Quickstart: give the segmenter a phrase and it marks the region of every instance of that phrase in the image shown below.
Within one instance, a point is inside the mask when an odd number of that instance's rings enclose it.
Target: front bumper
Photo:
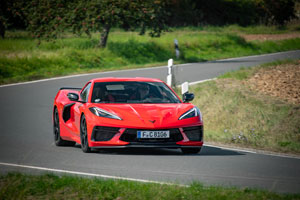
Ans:
[[[202,124],[197,126],[194,126],[178,128],[162,129],[146,129],[149,130],[170,130],[170,138],[148,139],[141,139],[137,138],[137,130],[142,130],[140,129],[118,128],[114,127],[94,126],[90,139],[89,144],[90,148],[164,148],[197,147],[201,147],[203,144],[203,128]]]

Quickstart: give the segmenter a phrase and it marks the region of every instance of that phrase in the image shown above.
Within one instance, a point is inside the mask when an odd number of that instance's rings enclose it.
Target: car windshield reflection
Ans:
[[[182,103],[179,99],[170,88],[163,83],[159,82],[95,82],[92,95],[92,103]]]

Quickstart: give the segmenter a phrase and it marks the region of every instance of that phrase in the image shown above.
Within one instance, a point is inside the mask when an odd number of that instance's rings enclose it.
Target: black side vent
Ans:
[[[120,128],[112,127],[95,126],[93,130],[91,139],[94,141],[108,141],[112,139],[119,131]]]
[[[71,115],[70,111],[71,113],[71,107],[76,103],[70,103],[72,104],[68,104],[64,106],[63,111],[63,118],[64,122],[66,122],[70,119]]]
[[[186,135],[190,141],[202,141],[203,137],[203,126],[196,126],[194,127],[187,127],[183,128],[183,130]]]

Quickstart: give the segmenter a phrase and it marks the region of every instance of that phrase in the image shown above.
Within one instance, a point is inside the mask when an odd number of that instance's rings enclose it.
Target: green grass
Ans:
[[[262,190],[250,189],[246,188],[244,189],[217,187],[213,186],[207,187],[199,183],[195,183],[187,187],[171,185],[165,185],[113,180],[94,179],[66,176],[58,176],[51,174],[47,174],[39,176],[27,175],[23,175],[19,173],[12,173],[0,176],[0,199],[104,199],[121,200],[126,199],[130,200],[135,199],[165,199],[169,200],[190,199],[214,199],[212,200],[219,199],[225,200],[242,199],[248,200],[259,199],[300,199],[300,194],[278,194]]]
[[[232,25],[224,27],[200,27],[178,28],[164,34],[159,38],[152,38],[148,36],[141,36],[136,32],[126,32],[115,29],[110,33],[108,41],[107,48],[103,49],[97,48],[99,37],[99,33],[93,34],[90,38],[86,36],[76,37],[70,34],[64,36],[63,38],[52,41],[48,41],[42,40],[40,46],[27,32],[21,31],[8,31],[6,40],[0,39],[0,84],[38,79],[73,74],[145,67],[162,65],[166,65],[168,59],[175,57],[173,40],[178,39],[181,53],[181,57],[174,62],[178,63],[195,62],[242,56],[276,52],[289,50],[300,49],[300,38],[278,41],[268,41],[262,42],[256,41],[250,42],[246,41],[237,34],[242,33],[248,33],[252,31],[259,33],[283,33],[296,30],[289,28],[285,30],[279,30],[274,27],[257,26],[255,27],[241,27]]]
[[[292,23],[282,27],[274,26],[256,25],[243,27],[243,26],[236,25],[214,26],[206,25],[208,26],[190,27],[185,27],[177,28],[174,30],[195,31],[218,32],[227,33],[233,33],[254,34],[280,34],[294,32],[298,32],[300,29],[299,21]]]
[[[201,110],[204,117],[205,131],[205,141],[234,145],[245,147],[250,147],[255,149],[272,150],[270,151],[293,153],[300,154],[300,110],[299,105],[289,104],[277,98],[266,95],[260,94],[255,91],[251,90],[245,81],[261,68],[270,68],[277,65],[292,64],[300,61],[282,61],[280,62],[270,63],[258,67],[246,68],[224,74],[216,80],[199,84],[190,88],[196,95],[194,102]]]

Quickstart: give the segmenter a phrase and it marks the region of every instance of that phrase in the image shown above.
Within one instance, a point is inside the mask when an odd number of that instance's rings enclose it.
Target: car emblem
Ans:
[[[155,123],[156,120],[149,120],[149,122],[154,123]]]

